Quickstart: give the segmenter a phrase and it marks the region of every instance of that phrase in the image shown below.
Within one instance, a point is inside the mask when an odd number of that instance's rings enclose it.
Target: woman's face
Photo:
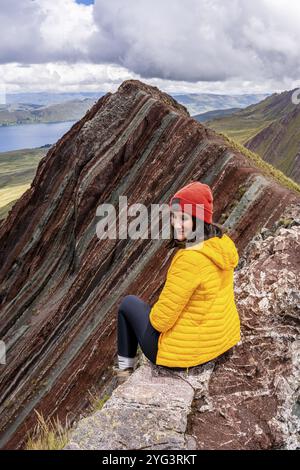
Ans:
[[[173,225],[174,229],[174,235],[177,240],[181,240],[181,241],[186,239],[193,228],[193,220],[191,215],[187,213],[181,212],[183,211],[172,210],[171,213],[171,224]]]

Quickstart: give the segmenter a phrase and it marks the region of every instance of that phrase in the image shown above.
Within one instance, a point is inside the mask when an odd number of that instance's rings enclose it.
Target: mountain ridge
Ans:
[[[214,196],[214,221],[223,220],[241,255],[261,227],[270,228],[290,206],[300,201],[300,194],[284,186],[239,151],[231,147],[226,139],[192,119],[185,107],[157,88],[136,80],[129,80],[122,83],[114,94],[108,93],[99,99],[80,121],[52,146],[40,161],[30,187],[13,206],[0,226],[0,336],[8,346],[6,366],[1,365],[0,388],[0,448],[20,448],[24,445],[25,431],[32,429],[36,422],[34,409],[42,411],[46,417],[57,416],[63,420],[71,408],[73,416],[78,416],[84,406],[84,394],[97,380],[105,385],[110,376],[110,367],[116,356],[116,313],[121,297],[134,292],[150,303],[155,301],[163,284],[172,253],[167,249],[165,240],[98,239],[95,230],[97,206],[102,203],[117,204],[119,195],[127,195],[129,205],[141,201],[148,207],[153,203],[165,203],[178,189],[192,180],[198,180],[211,186]]]
[[[215,120],[205,121],[205,124],[218,132],[224,133],[249,149],[260,155],[263,159],[271,164],[299,183],[300,177],[300,105],[292,103],[292,98],[293,94],[297,89],[274,94],[257,104],[252,105],[229,116],[213,119]]]

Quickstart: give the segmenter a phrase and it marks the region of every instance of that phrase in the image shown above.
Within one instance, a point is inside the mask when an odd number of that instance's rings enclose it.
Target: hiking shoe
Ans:
[[[120,369],[116,366],[113,366],[112,371],[113,369],[113,373],[116,378],[117,384],[117,386],[120,385],[126,381],[130,376],[133,372],[133,368]]]

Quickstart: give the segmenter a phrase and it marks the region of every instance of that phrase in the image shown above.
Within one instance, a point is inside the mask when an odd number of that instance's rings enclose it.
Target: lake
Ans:
[[[65,121],[67,122],[49,123],[28,124],[12,126],[0,126],[0,152],[21,149],[40,147],[47,144],[53,144],[69,130],[76,121]]]

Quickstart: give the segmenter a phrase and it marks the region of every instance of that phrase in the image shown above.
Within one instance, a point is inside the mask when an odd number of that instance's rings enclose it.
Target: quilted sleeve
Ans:
[[[173,326],[191,297],[199,282],[199,273],[200,267],[195,262],[192,252],[188,250],[184,250],[171,265],[168,271],[166,281],[158,299],[151,309],[149,316],[150,322],[155,329],[160,332],[165,332]]]

